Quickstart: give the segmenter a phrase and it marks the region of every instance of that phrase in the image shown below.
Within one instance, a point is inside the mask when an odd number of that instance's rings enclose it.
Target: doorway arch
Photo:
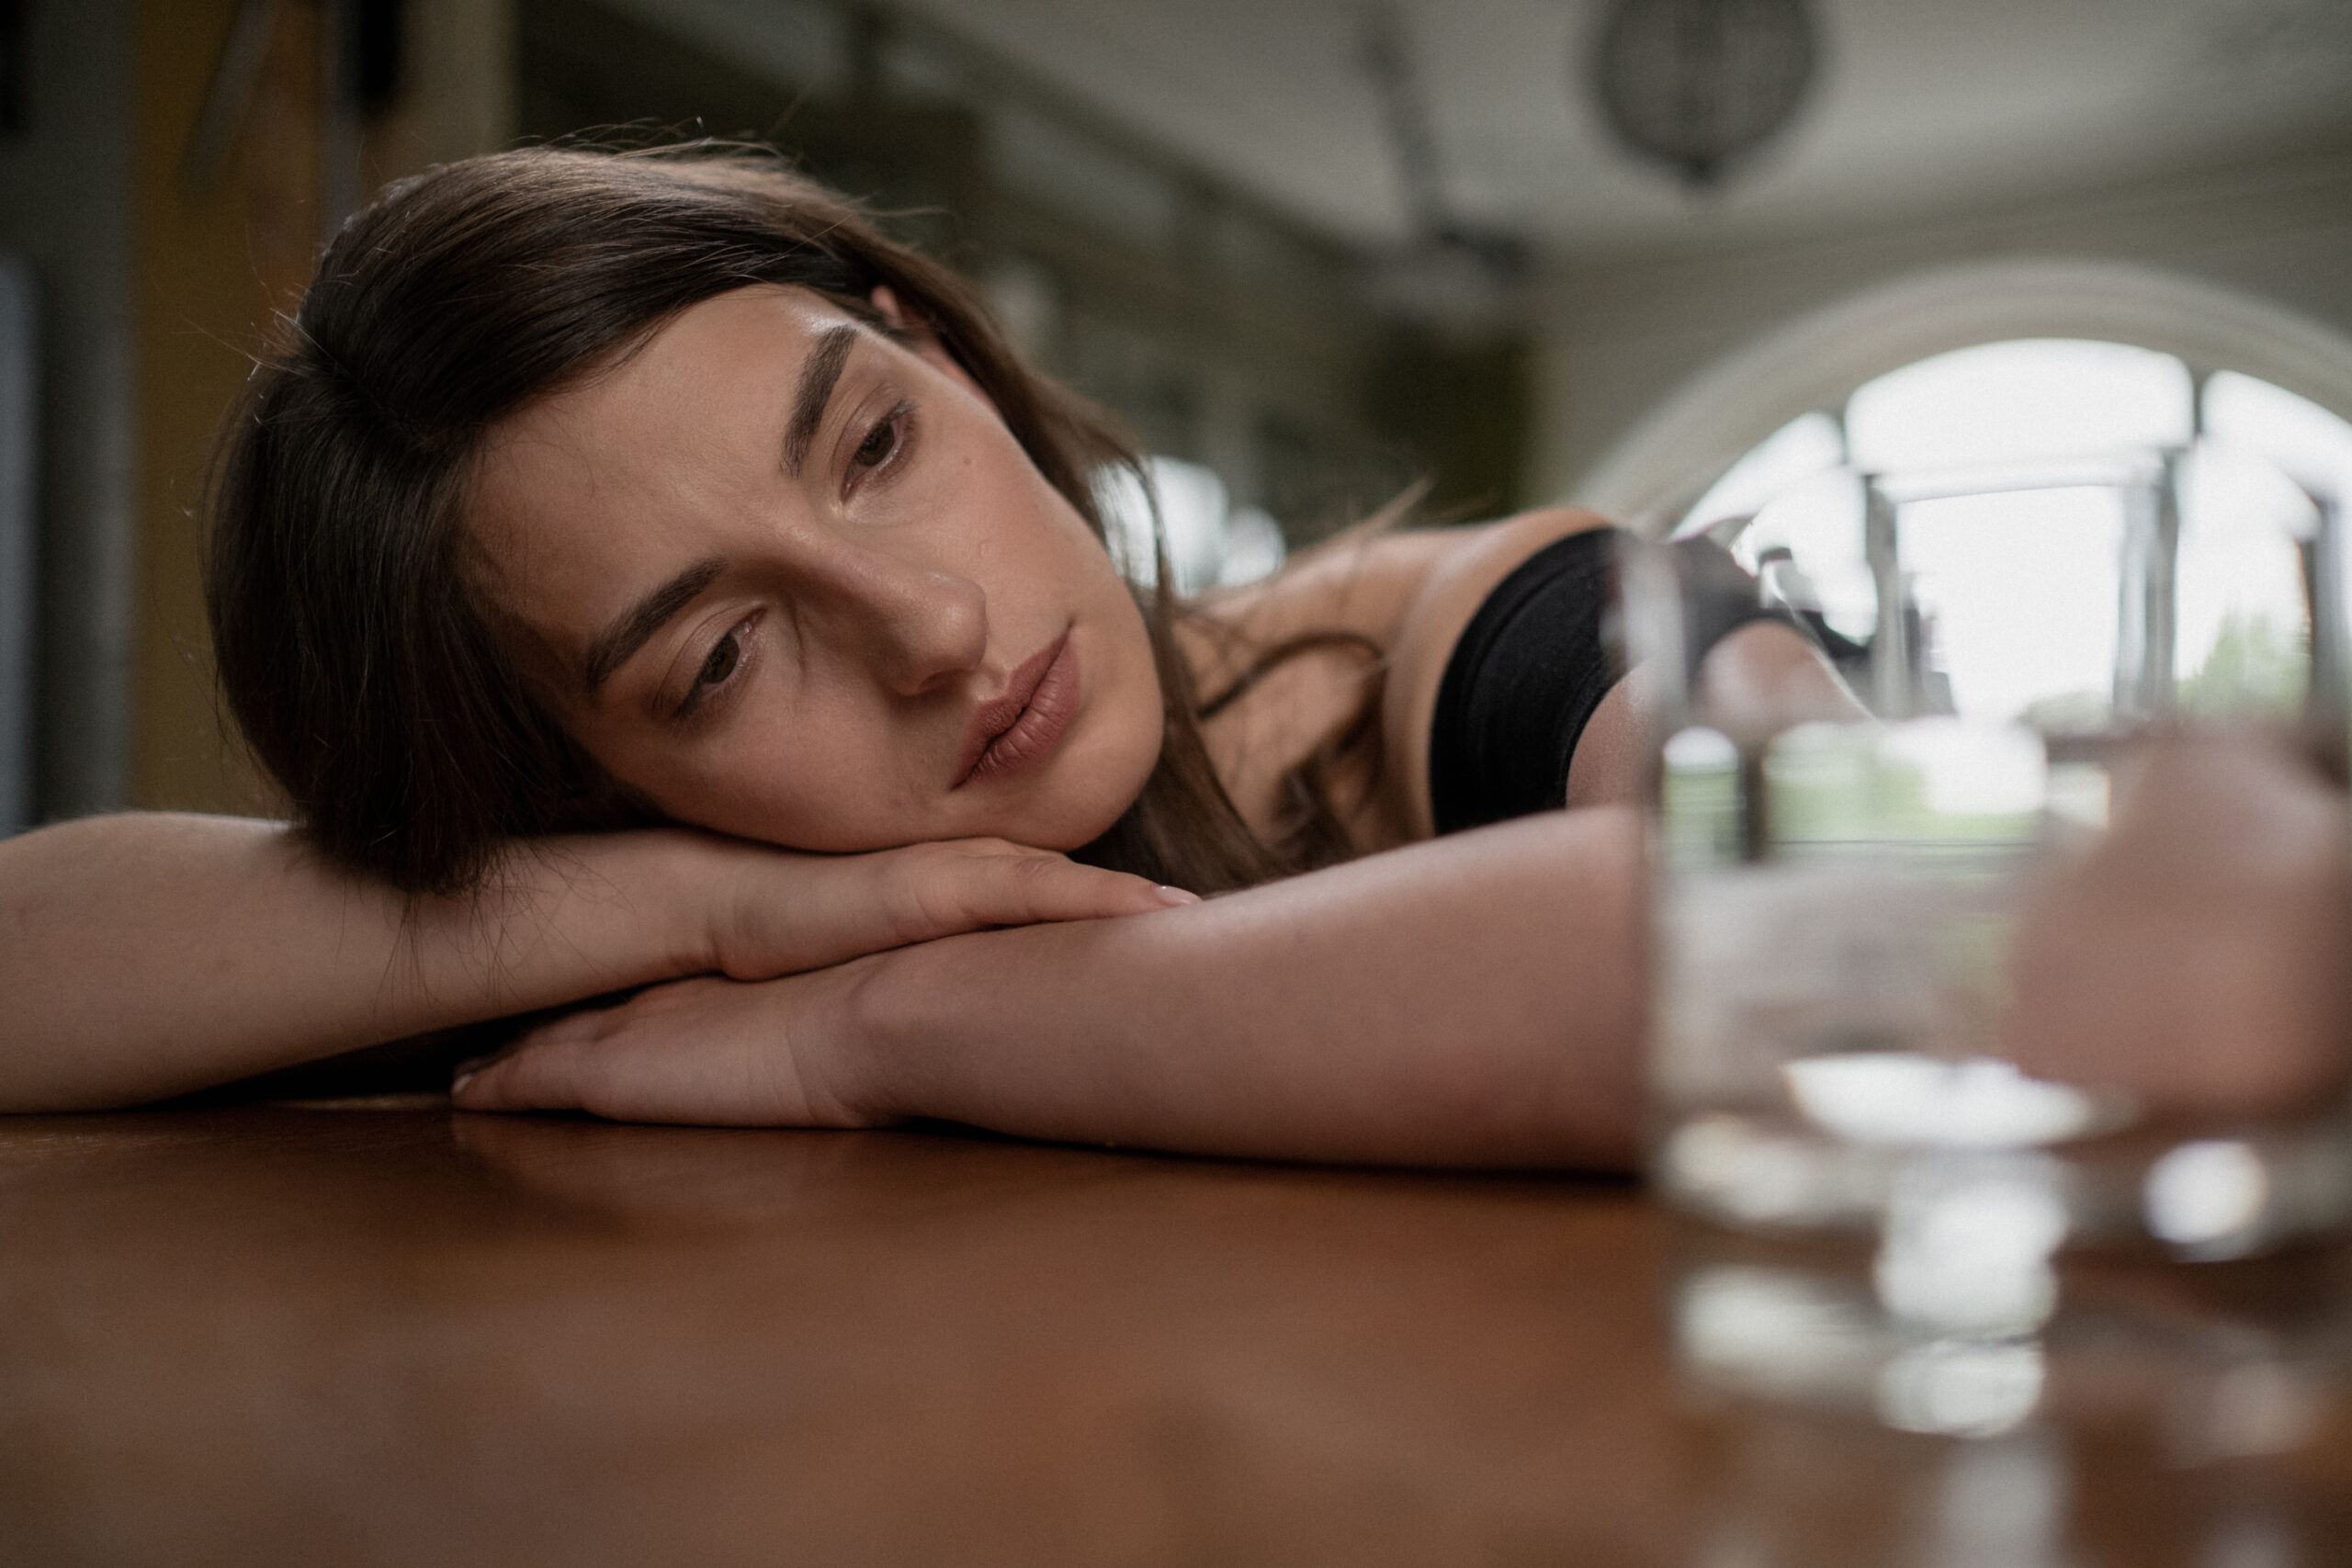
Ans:
[[[1732,464],[1772,433],[1809,411],[1839,408],[1852,390],[1885,372],[1943,352],[2006,339],[2073,337],[2128,344],[2177,355],[2195,372],[2238,369],[2352,418],[2352,336],[2252,295],[2163,269],[2102,260],[2018,258],[1933,269],[1885,283],[1792,322],[1729,355],[1682,386],[1616,443],[1576,489],[1577,502],[1645,532],[1659,532]]]

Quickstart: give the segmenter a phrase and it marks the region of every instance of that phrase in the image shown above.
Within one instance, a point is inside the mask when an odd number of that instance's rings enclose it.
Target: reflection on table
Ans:
[[[2352,1551],[2352,1495],[2344,1487],[2352,1427],[2346,1251],[2305,1248],[2262,1259],[2190,1265],[2149,1254],[2001,1251],[2035,1216],[1992,1213],[1991,1193],[1979,1190],[1977,1213],[1950,1215],[1940,1237],[1913,1234],[1872,1248],[1857,1240],[1740,1235],[1685,1221],[1671,1246],[1672,1325],[1684,1405],[1705,1455],[1690,1477],[1708,1515],[1698,1561],[1712,1564],[1922,1562],[2030,1568],[2085,1562],[2199,1564],[2199,1568],[2337,1562]]]
[[[33,1562],[1535,1562],[1705,1565],[2154,1563],[2232,1568],[2352,1561],[2352,1431],[2343,1377],[2345,1254],[2323,1251],[2193,1270],[2063,1265],[2057,1309],[2038,1335],[1953,1351],[1871,1337],[1866,1263],[1668,1221],[1636,1188],[1595,1180],[1403,1175],[1170,1159],[933,1134],[839,1134],[624,1127],[566,1120],[455,1116],[430,1103],[392,1109],[236,1109],[16,1121],[1,1125],[0,1560]]]

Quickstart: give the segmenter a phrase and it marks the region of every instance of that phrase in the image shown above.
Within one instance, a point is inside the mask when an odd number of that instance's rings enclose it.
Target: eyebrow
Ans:
[[[802,369],[796,393],[793,413],[785,440],[784,465],[787,475],[797,478],[818,431],[836,385],[861,331],[855,324],[845,323],[824,330]]]
[[[695,562],[650,592],[606,625],[590,643],[584,671],[587,694],[593,697],[611,676],[653,636],[724,572],[729,563],[725,558],[713,556]]]

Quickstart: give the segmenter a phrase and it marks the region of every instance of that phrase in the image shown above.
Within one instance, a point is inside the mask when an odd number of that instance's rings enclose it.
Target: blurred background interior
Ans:
[[[2352,437],[2352,5],[2344,0],[0,0],[0,829],[118,806],[247,809],[265,804],[222,737],[210,686],[197,573],[198,508],[215,426],[273,312],[291,307],[323,235],[386,178],[522,141],[767,140],[978,278],[1024,352],[1125,417],[1155,463],[1183,586],[1246,580],[1422,479],[1435,521],[1572,500],[1655,530],[1747,513],[1822,477],[2136,443],[2171,468],[2232,408],[2280,409],[2323,448]],[[2041,490],[2002,538],[2091,537],[2084,570],[2115,570],[2109,532],[2132,525],[2128,485]],[[2016,714],[2097,688],[2120,632],[2112,623],[2075,634],[2077,670],[1977,672],[1979,704]],[[2286,592],[2254,567],[2242,598],[2196,609],[2203,659],[2263,660],[2258,601]],[[2231,506],[2290,505],[2216,459],[2199,482]],[[1827,525],[1801,518],[1752,531],[1750,557]]]

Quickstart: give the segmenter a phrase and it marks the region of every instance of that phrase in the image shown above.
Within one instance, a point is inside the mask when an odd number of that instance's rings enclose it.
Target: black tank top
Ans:
[[[1561,806],[1574,749],[1591,714],[1623,671],[1606,624],[1613,601],[1616,530],[1595,529],[1567,536],[1537,551],[1498,584],[1465,626],[1449,660],[1438,694],[1430,738],[1430,789],[1436,830],[1442,834]]]
[[[1429,783],[1436,830],[1442,834],[1561,807],[1576,747],[1594,711],[1624,670],[1616,620],[1615,569],[1622,531],[1598,528],[1566,536],[1537,551],[1498,583],[1464,628],[1449,660],[1437,698],[1430,737]],[[1724,549],[1703,539],[1678,542],[1686,583],[1696,584],[1684,606],[1693,662],[1731,630],[1752,620],[1790,618],[1758,604],[1755,581]]]

